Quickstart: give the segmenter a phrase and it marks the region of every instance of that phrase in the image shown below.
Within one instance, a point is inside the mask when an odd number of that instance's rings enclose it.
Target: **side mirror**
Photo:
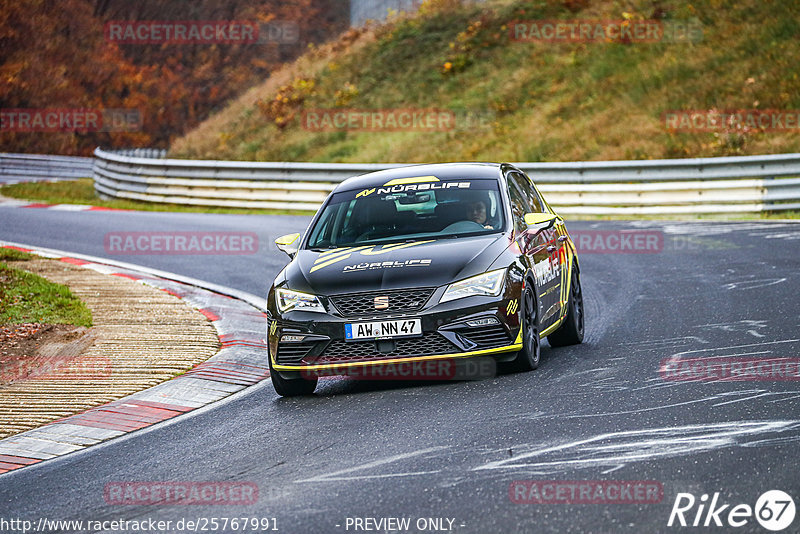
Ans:
[[[278,249],[287,254],[292,259],[299,249],[299,243],[300,233],[294,233],[292,234],[288,234],[275,239],[275,243]]]
[[[524,215],[524,220],[529,230],[535,234],[553,227],[559,219],[557,215],[548,213],[528,213]]]

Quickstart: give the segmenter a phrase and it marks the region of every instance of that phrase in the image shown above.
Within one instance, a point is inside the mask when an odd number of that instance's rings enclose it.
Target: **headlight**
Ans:
[[[445,302],[465,297],[478,295],[491,296],[497,296],[501,292],[506,271],[504,268],[468,278],[449,285],[443,296],[441,297],[440,302]]]
[[[325,313],[325,310],[318,298],[314,295],[281,288],[276,289],[276,303],[279,311],[283,313],[293,309],[303,311],[320,312]]]

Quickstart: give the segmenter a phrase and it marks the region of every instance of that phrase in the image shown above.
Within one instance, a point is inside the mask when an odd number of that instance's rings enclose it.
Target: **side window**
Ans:
[[[514,227],[517,232],[521,232],[525,231],[527,227],[524,221],[524,214],[530,212],[526,196],[518,183],[518,179],[515,179],[514,173],[509,173],[508,178],[509,196],[511,203],[511,210]]]
[[[532,185],[529,179],[525,176],[515,172],[513,174],[520,187],[524,192],[531,210],[530,212],[537,213],[541,213],[546,211],[544,208],[544,203],[536,190]]]

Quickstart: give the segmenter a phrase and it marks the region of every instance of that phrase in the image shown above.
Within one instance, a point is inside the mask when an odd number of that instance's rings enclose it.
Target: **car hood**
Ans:
[[[510,244],[506,234],[492,234],[487,236],[466,237],[340,248],[326,251],[300,250],[293,261],[285,268],[284,275],[289,288],[321,295],[327,295],[388,289],[441,286],[486,271],[492,263]]]

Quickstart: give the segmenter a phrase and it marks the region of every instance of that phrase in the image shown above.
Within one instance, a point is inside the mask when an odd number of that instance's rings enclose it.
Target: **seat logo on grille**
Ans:
[[[376,296],[374,299],[374,307],[376,310],[380,310],[389,308],[389,296]]]

